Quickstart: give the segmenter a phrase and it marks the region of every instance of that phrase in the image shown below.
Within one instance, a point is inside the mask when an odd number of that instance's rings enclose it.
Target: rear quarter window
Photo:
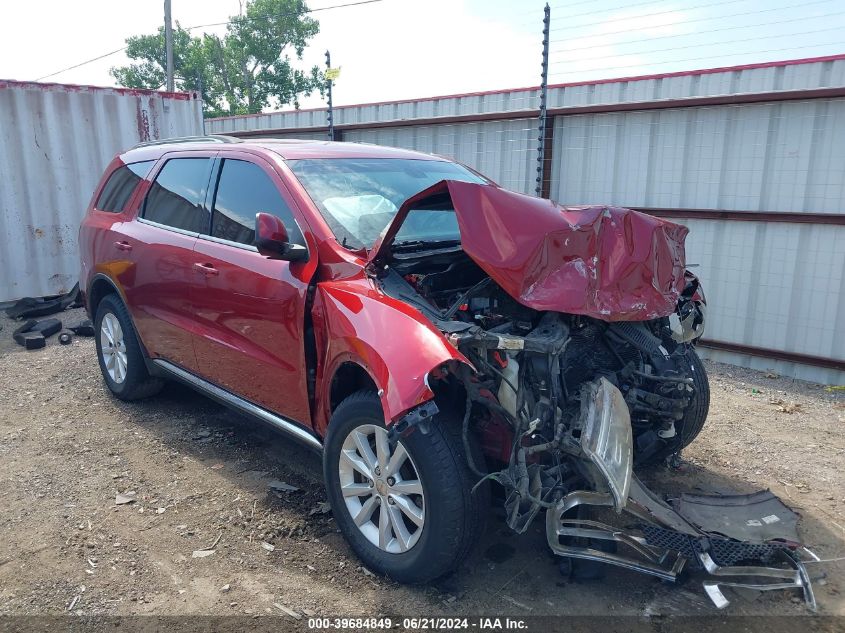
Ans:
[[[124,212],[129,201],[138,184],[146,177],[155,161],[143,161],[124,165],[113,171],[103,188],[94,206],[101,211],[117,213]]]

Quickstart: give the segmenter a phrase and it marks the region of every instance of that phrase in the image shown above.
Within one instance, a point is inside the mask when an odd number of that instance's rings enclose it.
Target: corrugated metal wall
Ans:
[[[603,202],[640,207],[749,210],[754,211],[800,211],[820,213],[842,213],[845,196],[845,99],[820,99],[791,102],[670,109],[555,117],[551,197],[565,203]]]
[[[79,269],[77,242],[78,226],[104,168],[115,154],[141,141],[203,133],[201,102],[190,95],[175,95],[146,91],[0,81],[0,242],[0,303],[26,296],[41,296],[66,292],[77,282]]]
[[[284,133],[282,132],[270,132],[261,136],[264,138],[273,138],[299,140],[312,140],[323,141],[328,140],[326,132],[319,131],[319,132],[295,132]]]
[[[630,105],[658,100],[672,100],[779,91],[806,90],[834,86],[845,86],[845,56],[834,56],[819,60],[766,64],[646,77],[638,77],[556,85],[548,88],[548,107],[561,109],[601,105]],[[513,90],[435,97],[424,99],[334,107],[334,122],[338,127],[408,120],[437,117],[486,114],[537,109],[539,94],[537,87]],[[222,134],[263,130],[288,130],[325,127],[326,123],[326,109],[308,109],[211,119],[206,122],[207,132]]]
[[[779,350],[835,359],[845,359],[845,341],[842,324],[845,320],[845,226],[706,220],[675,220],[691,228],[687,243],[687,261],[699,264],[693,271],[701,278],[708,302],[707,339],[734,342],[769,350]],[[830,384],[843,384],[845,377],[841,371],[772,361],[719,350],[705,350],[708,357]]]
[[[709,301],[707,338],[734,350],[702,348],[708,357],[821,382],[845,384],[845,339],[841,325],[845,320],[845,221],[845,135],[845,55],[824,58],[549,87],[548,103],[554,116],[551,143],[547,148],[549,197],[564,203],[603,203],[665,211],[692,229],[687,242],[688,261],[696,264]],[[507,188],[533,193],[535,184],[538,90],[517,90],[335,108],[335,128],[344,140],[396,146],[455,158],[486,174]],[[207,120],[209,132],[295,136],[325,133],[325,110],[311,110]],[[807,358],[801,363],[762,357],[768,350]],[[794,213],[793,219],[773,218],[776,213]],[[757,356],[743,353],[742,348],[756,348]],[[747,212],[763,213],[758,220]]]

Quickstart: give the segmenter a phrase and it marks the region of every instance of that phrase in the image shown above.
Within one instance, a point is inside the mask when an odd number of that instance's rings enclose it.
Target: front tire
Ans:
[[[710,396],[709,380],[704,365],[693,347],[687,349],[686,357],[689,363],[695,391],[695,395],[678,430],[680,438],[679,446],[675,449],[675,453],[692,443],[700,433],[706,421],[709,412]]]
[[[351,547],[367,567],[398,581],[408,583],[428,582],[451,572],[463,561],[480,537],[486,515],[486,483],[473,494],[471,490],[476,481],[469,472],[459,433],[447,420],[434,419],[427,434],[418,429],[389,447],[380,400],[375,393],[363,391],[349,396],[338,406],[330,422],[323,453],[324,473],[329,501],[336,521]]]
[[[689,374],[692,378],[695,394],[683,418],[675,424],[676,436],[670,440],[644,463],[651,464],[662,462],[674,454],[678,453],[693,442],[702,430],[709,412],[710,395],[709,380],[704,365],[693,347],[688,347],[684,356],[689,366]]]
[[[118,296],[112,294],[107,296],[98,304],[95,319],[95,341],[99,365],[105,381],[110,391],[117,397],[123,400],[135,400],[152,396],[159,392],[163,384],[162,380],[150,376],[147,370],[144,357],[128,311]]]

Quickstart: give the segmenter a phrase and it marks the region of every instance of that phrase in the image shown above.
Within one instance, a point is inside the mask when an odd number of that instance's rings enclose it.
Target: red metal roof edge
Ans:
[[[563,88],[612,83],[660,79],[673,77],[698,75],[786,66],[808,63],[814,63],[830,61],[845,60],[845,53],[834,55],[788,60],[771,61],[740,65],[645,75],[573,82],[567,83],[549,84],[548,89]],[[534,90],[540,89],[538,85],[529,87],[513,88],[441,95],[426,97],[335,106],[335,110],[350,108],[402,104],[423,101],[483,96],[494,94],[502,94]],[[239,115],[232,115],[205,119],[209,121],[252,118],[274,114],[286,114],[324,111],[324,108],[315,108],[284,110],[266,113]]]
[[[48,82],[25,81],[0,79],[0,89],[13,87],[37,89],[62,89],[75,92],[92,91],[110,91],[121,95],[142,96],[150,96],[154,95],[181,100],[199,99],[197,91],[185,92],[170,92],[147,89],[116,87],[97,86],[81,84],[71,84]]]

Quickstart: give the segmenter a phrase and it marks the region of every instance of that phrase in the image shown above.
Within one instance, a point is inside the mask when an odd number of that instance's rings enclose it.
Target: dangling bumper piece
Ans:
[[[815,610],[816,604],[809,574],[804,564],[803,552],[808,552],[794,541],[781,539],[764,542],[739,540],[709,533],[694,525],[670,506],[650,493],[637,478],[632,478],[631,493],[623,513],[630,519],[626,528],[595,520],[569,517],[576,508],[610,509],[614,507],[613,495],[583,491],[573,492],[563,498],[546,515],[547,540],[553,552],[557,555],[606,563],[641,572],[674,582],[686,571],[701,577],[704,590],[719,609],[730,604],[721,589],[725,587],[752,589],[763,591],[790,589],[801,590],[808,608]],[[722,507],[733,517],[757,517],[755,503],[742,504],[736,497],[715,497],[711,500]],[[588,545],[595,540],[614,541],[624,547],[625,553],[608,552]],[[767,495],[779,503],[778,499],[768,491],[757,495]],[[795,514],[784,505],[790,519]],[[758,519],[748,518],[752,523]]]
[[[686,571],[700,576],[706,593],[719,609],[730,604],[720,588],[727,587],[761,590],[800,589],[808,607],[815,611],[816,604],[804,556],[813,554],[800,545],[797,533],[798,516],[770,491],[762,491],[748,495],[714,496],[684,494],[668,503],[648,489],[631,471],[630,421],[618,390],[604,379],[593,387],[590,404],[583,413],[581,443],[595,478],[606,483],[603,491],[572,491],[547,510],[546,521],[547,540],[553,552],[560,556],[601,562],[641,572],[674,582]],[[597,541],[612,541],[618,544],[620,552],[608,552],[589,545]],[[603,521],[597,520],[594,514],[610,517]]]

